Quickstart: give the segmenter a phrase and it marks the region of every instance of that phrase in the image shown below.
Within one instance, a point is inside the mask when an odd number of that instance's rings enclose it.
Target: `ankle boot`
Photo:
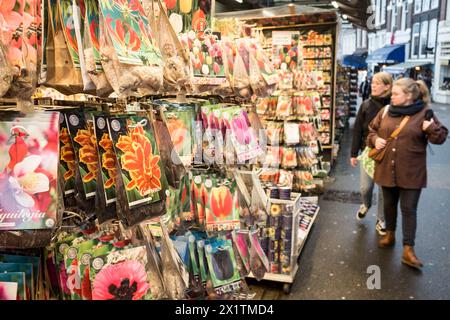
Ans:
[[[378,245],[380,248],[384,248],[393,246],[395,243],[395,231],[391,231],[387,230],[386,233],[386,235],[381,238],[378,243]]]
[[[415,254],[413,246],[404,245],[403,253],[402,258],[402,263],[403,263],[411,267],[418,269],[422,267],[423,263],[419,260]]]

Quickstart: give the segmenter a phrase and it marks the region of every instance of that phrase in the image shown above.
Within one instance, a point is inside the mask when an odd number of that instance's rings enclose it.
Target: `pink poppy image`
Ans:
[[[150,287],[147,281],[147,274],[144,265],[136,261],[128,260],[105,268],[100,271],[95,278],[93,285],[92,300],[139,300],[146,294]]]

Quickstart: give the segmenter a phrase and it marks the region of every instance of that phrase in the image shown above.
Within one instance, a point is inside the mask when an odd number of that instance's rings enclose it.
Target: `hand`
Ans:
[[[386,140],[381,138],[377,138],[375,144],[376,149],[378,150],[382,150],[386,145]]]
[[[429,126],[434,122],[434,121],[433,117],[430,121],[425,120],[423,123],[422,128],[423,131],[426,131]]]
[[[350,161],[352,166],[352,167],[356,167],[358,163],[358,159],[354,157],[351,157]]]

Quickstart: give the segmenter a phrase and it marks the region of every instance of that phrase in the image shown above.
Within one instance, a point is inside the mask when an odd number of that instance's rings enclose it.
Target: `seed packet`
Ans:
[[[117,165],[118,167],[116,181],[116,187],[118,203],[117,212],[128,225],[133,225],[151,217],[162,215],[166,212],[165,204],[166,190],[168,186],[158,148],[155,138],[152,124],[147,117],[136,116],[124,117],[115,116],[110,118],[111,137],[114,145],[114,149],[118,160]]]
[[[236,246],[237,250],[242,261],[242,263],[245,268],[246,273],[250,272],[250,254],[248,246],[246,240],[248,237],[248,233],[244,231],[240,230],[242,231],[234,231],[232,232],[233,242]]]
[[[0,230],[53,229],[59,221],[58,216],[58,150],[59,112],[36,112],[23,117],[19,113],[9,112],[0,114],[0,170],[2,174],[0,178],[1,191],[0,196]]]
[[[193,124],[195,117],[195,110],[190,106],[182,107],[184,106],[178,106],[175,108],[169,108],[165,113],[166,123],[175,149],[184,165],[191,165],[192,161],[194,143],[193,136]]]
[[[149,276],[147,268],[148,260],[146,246],[142,246],[113,252],[106,255],[100,256],[92,259],[91,268],[92,300],[152,300],[158,293],[154,291],[153,285],[149,280]]]
[[[211,242],[205,246],[205,252],[207,259],[212,282],[215,292],[218,296],[241,289],[241,278],[236,263],[231,241],[227,240],[218,239]]]
[[[38,284],[40,277],[41,266],[39,257],[31,256],[12,255],[4,254],[0,254],[0,263],[6,262],[9,263],[31,263],[33,266],[33,271],[34,287],[38,289]],[[37,290],[35,290],[36,294],[34,298],[32,299],[37,299]]]
[[[268,121],[266,125],[266,131],[268,144],[276,146],[283,144],[283,123],[279,122]]]
[[[98,166],[98,157],[96,147],[96,140],[92,120],[87,121],[84,113],[80,110],[73,110],[65,113],[66,120],[75,153],[76,163],[78,170],[76,174],[76,186],[77,194],[76,196],[78,204],[86,213],[93,213],[95,206],[95,198],[97,186],[96,182]]]
[[[70,295],[71,293],[68,287],[67,282],[68,277],[64,259],[64,255],[74,239],[76,239],[79,234],[72,234],[67,237],[62,239],[55,244],[55,261],[57,272],[59,276],[60,298],[64,300],[69,300],[71,296]]]
[[[172,240],[174,246],[177,252],[187,269],[188,270],[190,270],[190,258],[189,245],[188,241],[183,240],[179,239],[174,239],[176,240]]]
[[[284,147],[283,150],[282,162],[281,163],[282,167],[286,169],[289,169],[297,167],[297,156],[295,148]]]
[[[257,138],[253,130],[251,130],[251,124],[246,111],[239,107],[234,108],[227,108],[222,113],[222,120],[226,129],[231,129],[231,140],[234,146],[238,160],[241,163],[256,158],[262,154],[262,150],[257,141]]]
[[[59,166],[63,181],[64,203],[66,208],[75,207],[75,169],[76,171],[75,153],[68,129],[66,119],[63,113],[60,118],[60,131],[59,135],[60,149],[60,159]]]
[[[211,279],[208,267],[205,251],[205,241],[207,240],[198,240],[197,243],[197,249],[199,260],[200,277],[202,284],[203,288],[206,289],[207,283]]]
[[[233,230],[240,227],[238,200],[237,193],[237,185],[235,180],[230,181],[226,179],[222,181],[216,181],[218,180],[213,178],[211,179],[206,179],[205,184],[209,200],[206,209],[206,229],[209,231]]]
[[[24,272],[8,272],[6,273],[0,273],[0,282],[16,283],[17,285],[17,291],[16,296],[14,300],[29,300],[27,299],[26,288],[26,277]]]
[[[124,3],[118,0],[111,1],[99,0],[100,18],[100,24],[104,29],[100,36],[103,41],[101,47],[102,63],[109,81],[118,95],[130,95],[136,92],[141,95],[150,94],[158,91],[162,87],[163,81],[163,72],[162,68],[163,62],[161,53],[155,45],[155,39],[144,11],[139,1],[128,2]],[[122,10],[124,5],[127,10]]]
[[[111,139],[109,125],[106,116],[102,115],[94,115],[94,127],[97,144],[96,145],[98,156],[98,162],[99,168],[97,178],[97,195],[96,199],[97,203],[96,208],[96,214],[100,224],[113,219],[117,219],[116,206],[116,197],[115,182],[117,166],[117,160],[112,140]]]
[[[293,112],[292,111],[292,97],[287,95],[282,95],[278,97],[278,101],[277,106],[276,115],[280,117],[286,117],[290,116]]]
[[[284,140],[286,144],[296,144],[300,143],[300,133],[299,126],[297,122],[285,122],[284,127]]]
[[[269,271],[269,262],[266,255],[262,249],[258,237],[258,231],[257,230],[249,232],[250,248],[250,267],[253,274],[257,280],[262,280],[265,274],[265,273]]]
[[[0,263],[0,273],[19,272],[23,272],[25,275],[25,282],[26,300],[32,300],[35,294],[34,288],[33,265],[30,263]]]

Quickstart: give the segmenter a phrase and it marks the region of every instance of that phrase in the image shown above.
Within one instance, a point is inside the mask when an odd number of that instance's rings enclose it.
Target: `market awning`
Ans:
[[[389,45],[376,50],[370,54],[366,60],[367,63],[392,64],[396,64],[404,62],[405,58],[405,44],[399,44],[397,45]]]
[[[360,69],[363,68],[367,68],[366,57],[367,57],[367,53],[363,54],[353,53],[353,54],[344,56],[342,61],[342,65],[346,67],[352,67]]]
[[[395,74],[402,73],[409,69],[426,65],[432,64],[432,62],[430,61],[408,61],[406,62],[394,65],[384,67],[383,70],[384,71]]]

